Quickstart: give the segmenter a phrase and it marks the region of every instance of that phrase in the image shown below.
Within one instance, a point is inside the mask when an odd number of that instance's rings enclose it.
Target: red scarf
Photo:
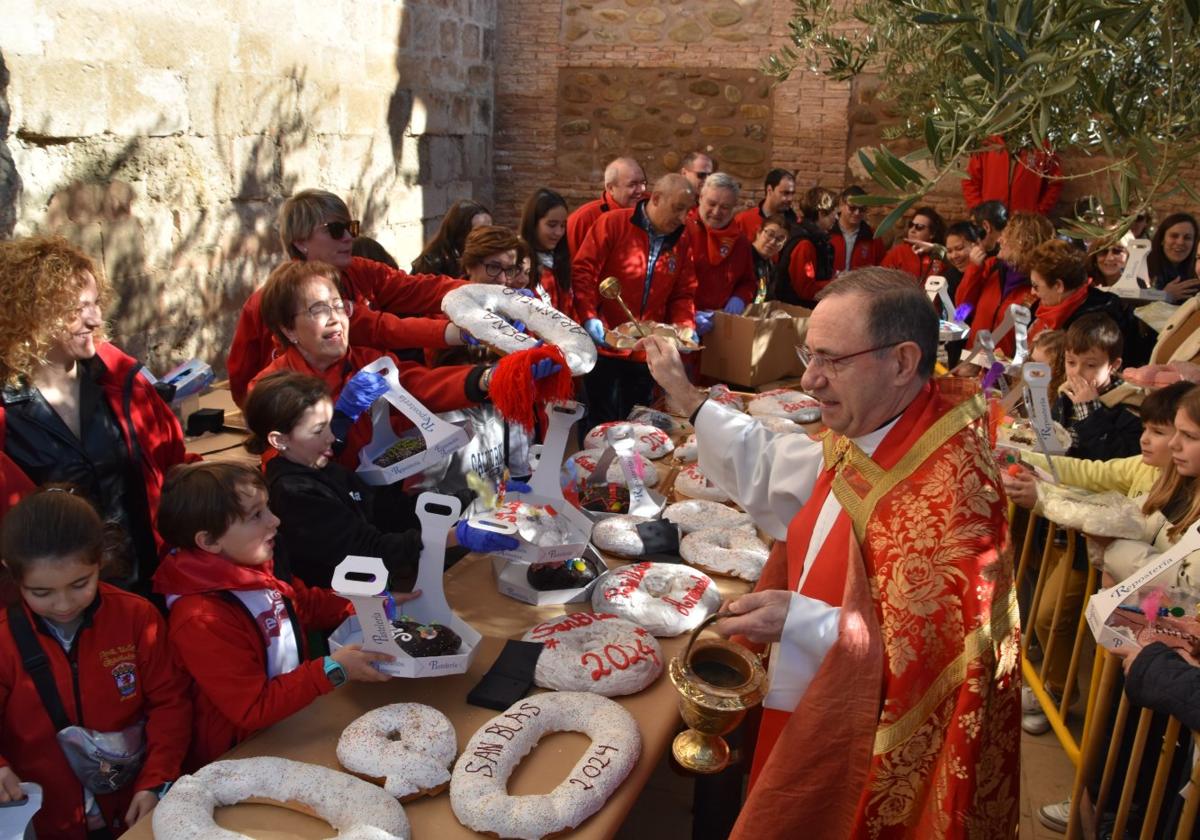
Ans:
[[[290,585],[276,578],[273,573],[273,560],[261,566],[251,567],[238,565],[223,555],[195,549],[174,549],[166,556],[153,576],[153,591],[166,596],[179,596],[212,592],[276,589],[289,599],[295,596]]]
[[[1030,328],[1028,335],[1031,340],[1039,333],[1047,329],[1060,329],[1068,319],[1083,302],[1089,292],[1087,283],[1068,295],[1056,304],[1050,305],[1039,304],[1036,313],[1036,319]]]

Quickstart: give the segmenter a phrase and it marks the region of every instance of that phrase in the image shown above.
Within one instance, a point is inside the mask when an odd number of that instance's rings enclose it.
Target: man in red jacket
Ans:
[[[715,173],[707,178],[701,192],[697,218],[687,220],[686,229],[697,279],[695,302],[697,332],[702,335],[711,329],[714,309],[740,315],[753,298],[756,290],[756,278],[750,244],[737,225],[731,224],[740,191],[739,183],[726,173]]]
[[[962,180],[962,192],[969,210],[983,202],[993,200],[1003,202],[1009,213],[1024,212],[1050,215],[1054,209],[1063,187],[1059,159],[1046,143],[1041,149],[1023,148],[1014,158],[1007,147],[1003,135],[992,135],[985,140],[982,148],[970,156],[967,179]]]
[[[830,232],[830,239],[834,249],[834,277],[843,271],[877,265],[881,262],[885,252],[884,243],[875,239],[872,227],[865,221],[866,207],[850,203],[852,197],[866,195],[866,191],[857,185],[853,185],[843,190],[838,199],[837,223]]]
[[[694,194],[699,196],[706,180],[710,176],[716,171],[717,167],[716,161],[706,153],[699,151],[691,151],[683,158],[679,174],[686,178],[691,186]]]
[[[437,349],[464,344],[460,330],[441,316],[441,297],[466,281],[437,275],[410,275],[379,262],[352,256],[351,250],[358,227],[344,202],[337,196],[321,190],[304,190],[286,200],[279,210],[279,226],[282,243],[292,260],[326,262],[339,269],[342,298],[355,303],[350,325],[351,343],[386,351],[405,349]],[[227,359],[231,394],[236,404],[242,406],[251,380],[282,350],[262,321],[260,310],[261,287],[244,304]]]
[[[748,241],[753,241],[766,218],[780,213],[788,220],[790,227],[795,227],[798,221],[793,205],[796,186],[794,174],[786,169],[774,168],[768,172],[764,180],[764,198],[757,206],[746,209],[736,215],[734,222],[742,231]]]
[[[608,211],[595,223],[574,259],[572,269],[576,314],[601,350],[597,365],[585,379],[589,425],[625,418],[635,405],[648,402],[654,384],[643,360],[633,361],[630,350],[614,350],[605,339],[606,331],[628,321],[619,303],[599,297],[598,284],[610,275],[620,281],[621,297],[637,320],[675,324],[685,335],[694,339],[696,276],[684,224],[695,199],[689,182],[679,174],[669,174],[657,181],[650,198],[629,209]]]
[[[640,164],[631,157],[619,157],[609,163],[604,172],[604,192],[601,198],[582,205],[569,215],[567,223],[567,237],[569,250],[572,255],[577,253],[591,227],[601,215],[611,210],[632,208],[644,198],[647,185],[646,177]]]

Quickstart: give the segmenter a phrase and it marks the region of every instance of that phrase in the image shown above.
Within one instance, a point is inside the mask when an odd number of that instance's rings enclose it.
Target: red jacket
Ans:
[[[970,262],[956,292],[955,299],[956,307],[968,302],[974,307],[970,322],[972,334],[982,330],[996,331],[1013,303],[1028,306],[1036,299],[1028,282],[1019,283],[1007,295],[1003,294],[1003,281],[1004,265],[995,257],[988,257],[982,267]],[[1015,335],[1010,332],[997,347],[1011,356],[1015,349]]]
[[[346,270],[341,273],[342,293],[356,305],[350,320],[350,340],[352,344],[386,350],[414,348],[445,348],[446,319],[402,316],[440,316],[443,295],[467,282],[438,275],[409,274],[369,259],[354,257]],[[263,322],[260,311],[261,288],[254,291],[243,306],[227,358],[227,367],[232,398],[239,407],[243,405],[251,380],[281,351],[275,338]]]
[[[1014,163],[1001,135],[993,135],[984,142],[985,149],[970,155],[968,166],[968,178],[961,181],[963,195],[969,210],[985,201],[998,200],[1005,204],[1010,213],[1021,212],[1051,214],[1063,189],[1063,181],[1055,177],[1061,174],[1060,161],[1047,144],[1040,150],[1022,149]]]
[[[575,314],[573,294],[571,290],[564,291],[559,288],[557,280],[552,270],[543,266],[540,270],[538,284],[546,293],[552,306],[561,313],[574,320]]]
[[[753,300],[757,287],[751,246],[739,227],[732,224],[721,230],[708,229],[700,220],[691,220],[685,225],[696,276],[695,309],[700,310],[721,310],[733,295],[739,297],[748,305]]]
[[[17,465],[0,449],[0,522],[11,507],[35,489],[33,483]],[[0,446],[2,446],[2,425],[3,411],[0,407]]]
[[[638,207],[607,212],[593,226],[580,250],[575,253],[572,274],[576,314],[581,322],[599,317],[610,329],[628,320],[618,302],[599,298],[598,283],[607,276],[616,276],[621,282],[623,298],[636,318],[694,328],[696,277],[688,240],[682,227],[667,241],[654,267],[647,301],[643,308],[643,294],[650,247],[648,233],[633,221]]]
[[[884,256],[885,247],[883,242],[874,238],[873,230],[866,222],[862,222],[851,254],[849,270],[878,265]],[[834,277],[846,270],[846,240],[839,224],[835,224],[829,234],[834,250]]]
[[[192,710],[187,677],[175,664],[167,641],[165,624],[156,609],[145,599],[101,582],[96,600],[88,608],[72,649],[78,676],[72,677],[71,658],[23,604],[40,645],[49,662],[66,715],[72,723],[111,733],[146,719],[146,759],[136,779],[117,793],[95,797],[108,824],[119,833],[132,796],[139,791],[155,789],[178,777],[188,747]],[[45,799],[33,822],[38,837],[47,840],[83,840],[87,835],[83,812],[84,792],[55,739],[55,729],[25,668],[8,624],[7,611],[0,611],[0,702],[3,723],[0,727],[0,766],[9,766],[22,781],[36,782],[43,786]]]
[[[567,221],[567,236],[569,252],[573,255],[577,254],[592,226],[603,214],[613,209],[621,209],[612,198],[610,194],[605,190],[601,198],[583,204],[570,214]]]
[[[143,365],[108,342],[97,342],[97,355],[104,365],[105,372],[100,382],[109,405],[122,429],[128,451],[137,461],[144,482],[151,523],[156,519],[163,481],[170,468],[180,463],[200,460],[199,456],[186,453],[182,430],[179,421],[151,384],[140,374]],[[22,485],[31,487],[32,483],[14,462],[8,461],[11,468],[5,478],[5,482],[19,491]],[[5,430],[4,409],[0,404],[0,450],[4,446]],[[161,548],[163,543],[155,531],[156,544]]]
[[[893,246],[885,255],[880,264],[882,267],[891,268],[907,272],[918,280],[923,288],[925,280],[930,276],[941,275],[944,270],[944,263],[930,254],[918,255],[909,243],[901,242]]]
[[[478,375],[476,366],[460,365],[433,369],[411,361],[399,361],[392,354],[372,348],[352,346],[343,362],[321,371],[312,367],[294,346],[273,361],[253,379],[251,387],[261,378],[278,370],[291,370],[317,377],[325,382],[335,403],[346,381],[365,366],[385,356],[396,364],[401,384],[420,402],[435,413],[449,411],[477,404],[483,400],[484,394],[476,393]],[[347,435],[346,445],[336,460],[351,471],[358,467],[358,453],[372,438],[371,416],[368,410],[353,425]],[[413,426],[402,414],[391,411],[392,428],[398,433]]]
[[[351,603],[329,590],[306,586],[296,577],[289,584],[275,579],[269,566],[255,569],[239,566],[207,552],[180,549],[168,555],[154,575],[155,590],[166,596],[178,596],[170,605],[169,634],[171,648],[194,681],[195,708],[192,744],[186,767],[190,771],[216,759],[255,732],[277,723],[333,689],[320,659],[307,660],[304,629],[328,631],[336,628],[353,611]],[[285,674],[267,679],[267,650],[263,632],[240,603],[230,603],[220,592],[275,587],[290,601],[300,627],[296,637],[301,646],[299,667]]]

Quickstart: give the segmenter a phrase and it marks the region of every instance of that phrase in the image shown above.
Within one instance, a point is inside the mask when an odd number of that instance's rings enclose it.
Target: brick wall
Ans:
[[[454,198],[475,196],[490,202],[495,0],[360,0],[348,4],[313,0],[163,0],[155,4],[97,4],[88,0],[6,0],[0,32],[0,235],[61,231],[101,259],[117,291],[109,316],[115,341],[159,370],[195,354],[221,366],[239,307],[281,257],[273,219],[281,199],[306,186],[328,189],[344,197],[373,233],[406,265]]]
[[[595,75],[609,68],[621,68],[620,86],[629,86],[646,99],[643,109],[679,107],[673,96],[656,93],[664,70],[684,71],[699,79],[710,71],[747,71],[766,81],[758,71],[772,44],[783,43],[792,5],[786,0],[688,0],[684,3],[633,0],[500,0],[497,25],[496,120],[494,131],[495,211],[498,221],[515,225],[523,202],[535,188],[546,185],[563,193],[572,207],[597,196],[602,188],[604,162],[612,157],[598,132],[582,135],[594,140],[593,155],[573,155],[560,167],[561,123],[579,116],[561,113],[560,78],[581,72]],[[774,165],[797,170],[801,184],[821,183],[840,187],[845,174],[849,86],[799,71],[789,81],[772,88],[767,99],[768,154],[761,164],[740,164],[736,170],[743,183],[747,205],[761,199],[761,175]],[[719,149],[731,141],[721,135],[706,136],[697,132],[670,140],[677,156],[697,148],[710,148],[720,161]],[[628,151],[641,160],[651,179],[666,172],[673,161],[656,142],[651,149],[635,149],[632,134]],[[636,87],[639,72],[644,85]]]

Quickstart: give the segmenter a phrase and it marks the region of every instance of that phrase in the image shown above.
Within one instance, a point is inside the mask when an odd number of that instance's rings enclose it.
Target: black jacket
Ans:
[[[1124,340],[1124,347],[1122,353],[1122,367],[1133,367],[1142,365],[1149,361],[1150,353],[1153,348],[1153,341],[1147,342],[1139,322],[1133,314],[1131,306],[1114,294],[1090,285],[1086,297],[1076,310],[1068,316],[1062,327],[1064,331],[1085,314],[1100,313],[1108,316],[1118,325]]]
[[[1131,701],[1139,706],[1168,714],[1178,718],[1187,729],[1200,730],[1200,669],[1191,665],[1172,649],[1161,642],[1155,642],[1145,647],[1137,656],[1126,679],[1125,690]]]
[[[815,306],[815,301],[801,299],[794,289],[789,272],[790,263],[793,251],[802,242],[811,242],[816,252],[816,281],[823,281],[833,279],[835,254],[829,235],[820,229],[817,224],[808,220],[803,220],[794,227],[779,256],[775,271],[772,298],[791,304],[805,306],[811,308]]]
[[[334,568],[348,555],[381,557],[389,572],[389,590],[410,591],[415,584],[421,547],[420,533],[416,530],[389,531],[388,522],[397,522],[377,497],[377,491],[363,482],[352,472],[335,462],[316,470],[276,456],[266,466],[270,508],[280,521],[276,547],[276,563],[311,586],[330,587]]]
[[[1067,395],[1061,394],[1058,400],[1057,411],[1063,423],[1071,432],[1076,444],[1071,447],[1067,454],[1072,457],[1099,460],[1107,460],[1140,454],[1140,439],[1143,429],[1140,418],[1132,409],[1123,405],[1109,406],[1101,404],[1085,417],[1077,422],[1073,422],[1073,404]]]

